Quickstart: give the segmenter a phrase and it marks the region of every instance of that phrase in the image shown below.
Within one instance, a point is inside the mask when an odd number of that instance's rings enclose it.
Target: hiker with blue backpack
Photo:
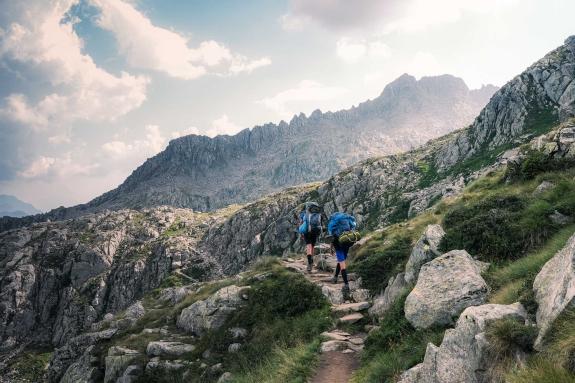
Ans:
[[[348,277],[346,267],[346,261],[350,247],[360,239],[360,234],[355,230],[357,225],[354,217],[348,214],[340,212],[335,212],[330,218],[328,224],[328,233],[333,236],[333,240],[332,244],[336,254],[337,264],[334,277],[332,279],[332,283],[337,284],[339,273],[341,273],[344,283],[342,290],[345,296],[349,295],[350,290],[348,281]]]
[[[300,220],[299,233],[301,234],[306,245],[306,252],[308,264],[307,269],[308,273],[312,271],[315,246],[319,238],[323,231],[323,214],[320,205],[315,202],[306,202],[299,216]]]

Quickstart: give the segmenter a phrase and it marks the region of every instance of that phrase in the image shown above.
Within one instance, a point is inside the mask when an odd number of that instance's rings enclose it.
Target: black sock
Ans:
[[[335,274],[335,275],[336,280],[339,275],[341,268],[339,262],[336,267]]]
[[[343,280],[345,285],[348,285],[348,282],[347,271],[348,270],[344,269],[341,271]]]
[[[308,264],[311,265],[313,264],[313,259],[312,255],[307,255]]]

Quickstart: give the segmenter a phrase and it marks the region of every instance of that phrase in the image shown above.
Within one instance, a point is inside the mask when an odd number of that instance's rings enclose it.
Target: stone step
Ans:
[[[350,345],[349,343],[345,341],[332,340],[321,343],[320,352],[322,353],[334,351],[342,351],[348,349]]]
[[[337,330],[332,330],[334,331],[324,332],[320,335],[322,336],[329,339],[329,340],[346,341],[350,339],[351,335],[350,334],[343,331]]]
[[[365,301],[361,301],[363,302],[351,303],[347,303],[333,306],[331,310],[335,313],[340,314],[349,314],[354,312],[358,312],[366,310],[371,306],[369,302]]]
[[[341,323],[348,324],[352,324],[357,322],[364,318],[364,316],[360,313],[352,313],[354,314],[349,314],[343,317],[339,318],[338,322]]]

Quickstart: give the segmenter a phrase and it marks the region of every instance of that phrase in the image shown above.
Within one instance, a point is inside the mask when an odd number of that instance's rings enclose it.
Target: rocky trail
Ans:
[[[318,366],[309,383],[344,383],[349,381],[353,373],[359,366],[359,355],[363,348],[364,341],[367,336],[361,324],[367,315],[367,311],[370,307],[368,291],[361,288],[360,281],[356,280],[354,275],[350,273],[350,297],[346,301],[341,291],[343,284],[341,276],[337,284],[333,284],[331,279],[333,275],[332,271],[336,263],[334,255],[327,254],[322,262],[316,254],[315,260],[316,264],[311,274],[307,272],[307,259],[303,257],[297,259],[287,258],[284,262],[285,267],[301,273],[311,282],[319,286],[331,305],[331,309],[337,319],[333,328],[321,334],[325,339],[320,348],[321,353]]]

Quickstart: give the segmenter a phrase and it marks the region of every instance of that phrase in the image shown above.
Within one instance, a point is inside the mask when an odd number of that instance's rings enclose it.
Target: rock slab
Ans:
[[[407,297],[404,309],[406,318],[415,328],[427,328],[438,325],[449,325],[453,323],[453,318],[458,316],[467,307],[483,304],[486,300],[489,290],[488,286],[480,274],[482,269],[465,250],[455,250],[447,253],[426,264],[422,267],[415,287]]]

